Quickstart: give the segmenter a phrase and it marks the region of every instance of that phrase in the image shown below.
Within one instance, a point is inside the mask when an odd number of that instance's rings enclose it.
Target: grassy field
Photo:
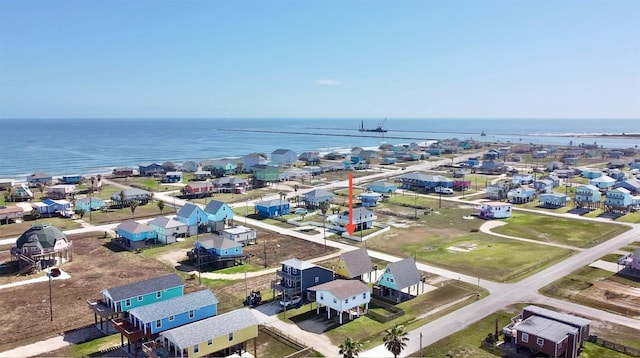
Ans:
[[[81,225],[72,220],[67,218],[57,217],[53,217],[49,218],[43,218],[35,220],[30,220],[24,221],[20,223],[15,223],[0,225],[0,238],[16,237],[19,236],[34,224],[41,223],[48,223],[62,230],[79,229]]]
[[[562,244],[582,248],[592,247],[630,229],[628,226],[612,224],[584,221],[577,222],[576,220],[549,216],[545,215],[537,215],[520,212],[514,212],[512,218],[505,221],[508,224],[493,229],[492,231],[501,234],[541,241]]]

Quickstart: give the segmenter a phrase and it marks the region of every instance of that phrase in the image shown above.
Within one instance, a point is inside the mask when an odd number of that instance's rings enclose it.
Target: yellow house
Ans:
[[[171,356],[180,357],[202,357],[216,352],[223,351],[225,356],[238,352],[244,352],[248,340],[258,338],[258,321],[247,307],[217,316],[205,319],[166,331],[161,333],[158,339]]]
[[[361,280],[363,279],[362,275],[371,272],[373,267],[372,262],[369,256],[366,248],[363,248],[346,252],[341,255],[334,269],[335,274],[346,279],[352,279],[357,278]]]

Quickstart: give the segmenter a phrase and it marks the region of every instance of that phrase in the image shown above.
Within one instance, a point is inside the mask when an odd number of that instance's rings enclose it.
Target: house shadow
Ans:
[[[613,220],[616,220],[624,215],[623,213],[609,212],[604,212],[600,214],[596,217],[609,219]]]
[[[186,260],[178,261],[175,266],[174,266],[176,270],[183,272],[188,272],[197,271],[196,267],[192,266],[190,261],[187,258]]]
[[[614,275],[618,276],[623,277],[623,278],[637,282],[640,282],[640,270],[637,270],[629,267],[625,267],[619,271]]]
[[[107,241],[109,242],[106,242],[102,245],[113,252],[121,252],[130,251],[128,250],[122,246],[112,241]]]
[[[74,345],[83,343],[88,342],[106,335],[93,324],[89,325],[63,332],[63,339],[64,341]]]
[[[19,268],[18,261],[8,261],[6,262],[0,263],[0,276],[14,276],[19,272]]]
[[[305,331],[317,334],[321,334],[339,326],[337,315],[328,320],[326,317],[326,308],[321,306],[319,315],[317,314],[315,309],[296,316],[289,319],[292,321],[301,329]]]
[[[581,215],[579,216],[585,215],[591,212],[594,209],[582,208],[575,208],[568,211],[567,212],[567,213],[572,214]]]

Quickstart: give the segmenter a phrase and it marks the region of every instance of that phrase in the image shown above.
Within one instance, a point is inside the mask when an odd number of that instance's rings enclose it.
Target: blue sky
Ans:
[[[411,118],[640,118],[640,0],[439,1],[414,0],[386,1],[278,1],[167,1],[163,0],[111,1],[60,1],[0,0],[0,118],[189,117],[235,118],[240,117],[316,118],[320,117]]]

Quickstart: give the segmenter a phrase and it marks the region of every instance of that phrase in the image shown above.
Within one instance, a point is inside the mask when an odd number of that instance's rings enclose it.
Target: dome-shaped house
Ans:
[[[33,225],[20,236],[16,242],[16,247],[12,248],[12,254],[20,263],[21,272],[36,271],[40,269],[62,263],[69,260],[72,256],[72,243],[61,230],[47,223],[41,223]]]

